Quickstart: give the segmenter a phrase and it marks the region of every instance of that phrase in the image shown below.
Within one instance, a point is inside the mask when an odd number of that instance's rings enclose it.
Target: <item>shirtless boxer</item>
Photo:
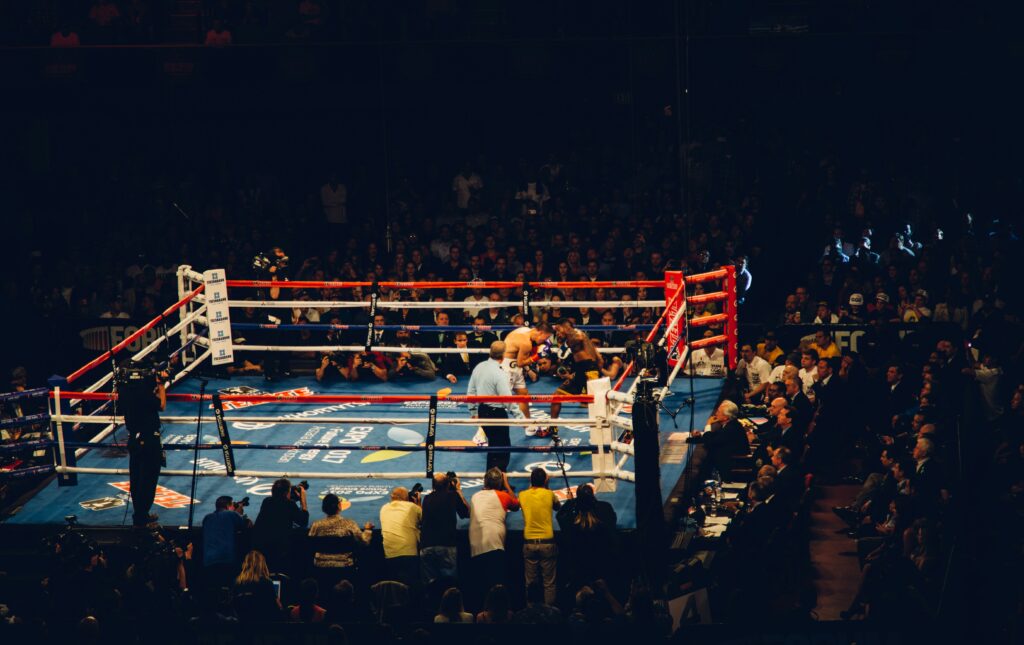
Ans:
[[[555,325],[556,337],[562,342],[566,344],[572,356],[572,365],[569,369],[572,373],[572,378],[561,385],[554,393],[562,395],[580,395],[587,393],[587,381],[601,378],[601,368],[603,364],[603,358],[596,348],[591,340],[583,331],[575,329],[573,321],[567,318],[563,318]],[[562,403],[552,401],[550,414],[552,418],[558,418]],[[546,430],[545,437],[558,431],[557,426],[551,426]]]
[[[502,369],[506,371],[509,375],[511,389],[516,395],[529,395],[522,368],[535,362],[538,358],[537,353],[539,346],[543,345],[553,334],[553,327],[548,323],[542,322],[531,328],[521,327],[508,333],[503,340],[506,346],[505,359],[501,364]],[[530,418],[529,403],[519,403],[520,407],[526,418]],[[538,434],[534,426],[526,426],[526,436],[531,437]],[[540,436],[547,436],[546,433]]]

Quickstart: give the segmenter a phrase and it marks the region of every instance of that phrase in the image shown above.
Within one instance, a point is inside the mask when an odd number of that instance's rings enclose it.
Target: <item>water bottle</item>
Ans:
[[[719,472],[716,468],[713,472],[713,476],[715,481],[714,492],[714,505],[716,514],[722,503],[722,480]]]

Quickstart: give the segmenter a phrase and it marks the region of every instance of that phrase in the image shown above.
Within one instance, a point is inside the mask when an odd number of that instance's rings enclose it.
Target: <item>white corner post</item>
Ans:
[[[607,376],[599,379],[591,380],[587,383],[588,394],[593,397],[593,402],[588,405],[588,415],[593,421],[590,432],[590,441],[591,445],[597,446],[597,451],[592,454],[592,471],[600,473],[613,473],[615,453],[611,452],[612,428],[609,419],[609,408],[607,395],[611,388],[611,382]],[[615,477],[600,477],[594,480],[595,492],[615,492],[617,483]]]

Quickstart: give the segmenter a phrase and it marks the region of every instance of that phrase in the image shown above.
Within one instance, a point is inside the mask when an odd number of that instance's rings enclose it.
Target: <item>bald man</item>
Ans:
[[[386,568],[390,579],[400,581],[411,586],[417,586],[419,579],[419,542],[422,511],[418,504],[410,500],[410,494],[406,488],[400,486],[394,488],[391,493],[391,500],[380,509],[380,521]]]

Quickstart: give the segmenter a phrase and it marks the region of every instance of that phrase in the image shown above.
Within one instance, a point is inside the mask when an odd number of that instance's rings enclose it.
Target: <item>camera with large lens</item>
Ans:
[[[656,351],[654,345],[647,342],[635,340],[630,340],[625,343],[624,349],[628,360],[634,363],[636,368],[640,370],[650,369],[656,367]]]
[[[115,368],[114,373],[114,382],[119,388],[154,387],[157,382],[157,372],[156,368],[153,364],[134,360]]]
[[[257,272],[266,273],[270,273],[271,267],[276,267],[279,273],[289,265],[290,258],[277,248],[268,253],[261,251],[253,257],[252,266]]]
[[[458,478],[456,472],[452,471],[448,471],[445,475],[446,479],[450,486],[454,488],[456,482]]]
[[[296,500],[300,499],[301,495],[300,490],[304,490],[308,491],[309,487],[308,481],[304,480],[297,485],[291,487],[291,497]]]

